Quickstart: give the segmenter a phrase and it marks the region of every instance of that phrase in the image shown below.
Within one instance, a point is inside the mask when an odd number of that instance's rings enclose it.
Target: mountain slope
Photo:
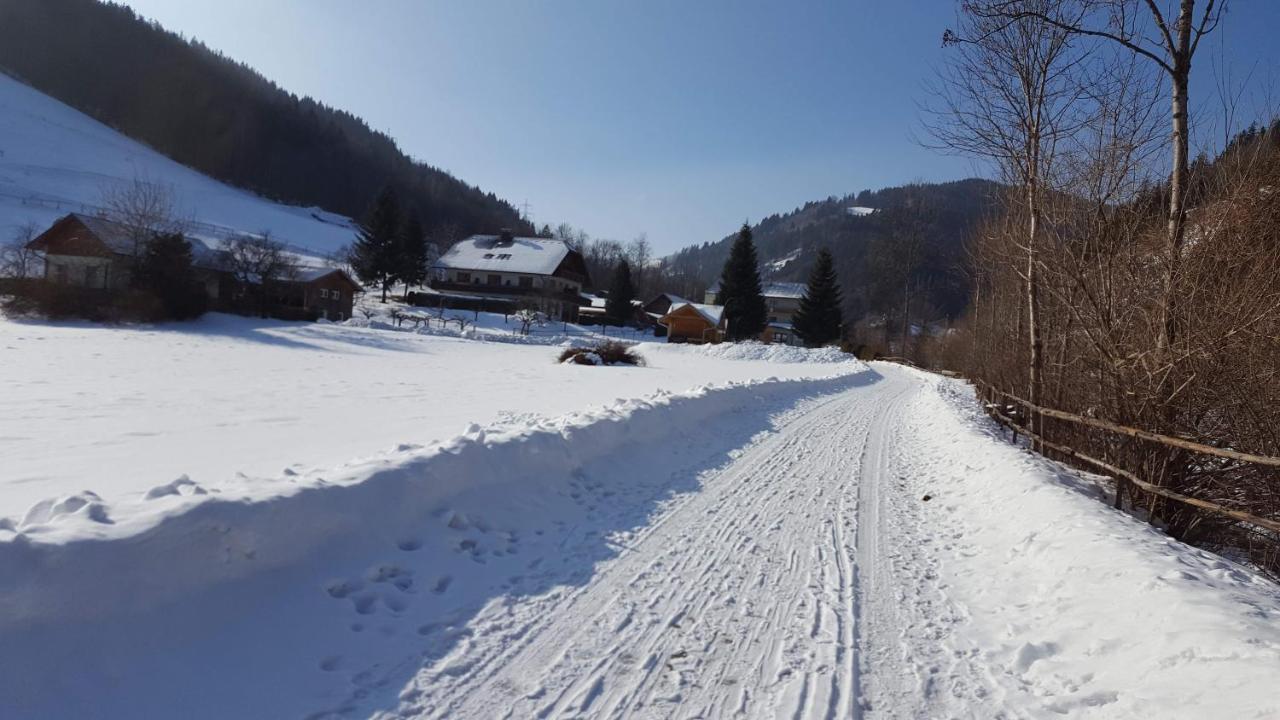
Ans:
[[[206,237],[220,237],[236,232],[270,231],[274,237],[317,255],[326,255],[353,241],[355,232],[349,218],[320,210],[279,204],[211,179],[174,161],[67,106],[7,76],[0,73],[0,240],[8,240],[18,227],[31,222],[41,231],[67,212],[98,213],[105,193],[130,184],[137,178],[171,188],[179,214],[196,220],[192,233]]]
[[[825,246],[833,253],[846,300],[847,319],[855,319],[868,313],[888,311],[892,300],[884,296],[872,256],[878,245],[890,242],[904,207],[920,225],[930,251],[919,273],[919,282],[927,288],[927,301],[938,317],[956,317],[966,305],[967,291],[960,269],[963,245],[974,224],[986,213],[1000,185],[978,178],[944,183],[900,186],[814,201],[788,213],[769,215],[752,228],[765,279],[784,281],[805,281],[818,249]],[[717,279],[731,245],[732,236],[716,242],[686,248],[664,260],[669,274],[690,279],[688,284],[706,286]]]
[[[361,213],[384,184],[393,183],[424,216],[429,232],[465,233],[507,227],[529,230],[509,204],[442,171],[407,157],[388,136],[374,131],[355,116],[288,93],[248,67],[146,21],[125,7],[88,0],[0,0],[0,66],[38,89],[147,144],[175,160],[218,179],[280,201],[316,206],[354,217]]]

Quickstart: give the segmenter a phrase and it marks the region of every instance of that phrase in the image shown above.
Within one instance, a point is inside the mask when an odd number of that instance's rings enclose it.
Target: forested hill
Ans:
[[[470,233],[506,227],[530,232],[513,206],[438,169],[408,158],[390,137],[373,130],[354,115],[287,92],[248,67],[140,18],[130,8],[89,0],[0,0],[0,68],[43,92],[207,175],[278,201],[321,208],[359,218],[379,190],[389,182],[424,216],[430,232]]]
[[[912,184],[810,202],[786,214],[768,216],[752,228],[765,280],[805,281],[818,247],[827,247],[833,253],[846,300],[846,318],[856,319],[868,314],[891,314],[901,310],[904,279],[918,289],[912,317],[924,319],[955,318],[967,304],[968,287],[962,265],[964,243],[977,222],[986,214],[1001,186],[979,178],[936,184]],[[663,260],[668,277],[676,278],[685,292],[693,293],[718,278],[733,236],[684,249]],[[914,242],[919,245],[918,259],[904,258],[903,248]]]

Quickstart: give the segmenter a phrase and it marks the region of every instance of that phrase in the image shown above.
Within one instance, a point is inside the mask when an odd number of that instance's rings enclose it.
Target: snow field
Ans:
[[[149,327],[107,327],[73,323],[41,324],[0,320],[0,393],[7,410],[0,417],[0,542],[17,530],[33,535],[107,531],[110,522],[120,524],[159,502],[139,503],[146,494],[268,493],[294,486],[306,475],[406,445],[423,445],[455,436],[468,425],[522,427],[540,417],[559,415],[663,391],[681,391],[713,383],[831,377],[862,369],[861,363],[805,364],[723,360],[646,343],[641,349],[649,368],[592,368],[557,366],[555,347],[469,340],[333,324],[293,323],[211,314],[197,322]]]
[[[720,466],[799,403],[868,381],[865,372],[820,380],[741,383],[617,402],[612,406],[493,433],[474,426],[462,437],[426,448],[408,447],[376,459],[281,481],[269,491],[195,496],[185,481],[152,492],[163,513],[122,513],[129,521],[0,541],[0,708],[2,717],[172,717],[179,707],[184,717],[315,717],[392,707],[417,668],[438,665],[446,676],[466,677],[471,668],[454,654],[483,637],[489,642],[518,641],[523,627],[486,615],[481,627],[473,625],[480,608],[500,609],[527,597],[558,596],[589,582],[598,564],[621,555],[656,512],[699,489],[702,473]]]

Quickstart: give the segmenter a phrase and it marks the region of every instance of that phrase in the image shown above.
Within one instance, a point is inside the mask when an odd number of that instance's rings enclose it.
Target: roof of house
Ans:
[[[102,217],[78,213],[72,213],[62,219],[73,218],[86,228],[112,252],[123,255],[133,255],[135,251],[134,233],[127,225]],[[220,269],[225,264],[222,255],[203,241],[194,237],[184,236],[191,248],[193,266],[209,269]]]
[[[339,268],[327,267],[301,267],[294,278],[297,282],[308,283],[336,274],[340,275],[346,281],[357,288],[362,289],[364,288],[345,271]]]
[[[480,271],[495,271],[545,275],[552,275],[572,250],[564,241],[542,238],[515,237],[506,242],[499,235],[474,235],[456,243],[433,264],[434,268]]]
[[[673,304],[669,310],[668,315],[677,311],[685,307],[691,308],[713,326],[719,326],[722,318],[724,309],[722,306],[710,305],[688,302],[684,302],[679,304]]]
[[[788,282],[762,282],[762,295],[767,298],[777,298],[798,299],[802,298],[806,289],[806,283]],[[718,280],[708,288],[707,292],[719,294],[721,284]]]
[[[672,305],[683,303],[689,303],[690,301],[680,296],[670,293],[661,293],[649,301],[651,303],[665,297],[670,303]]]

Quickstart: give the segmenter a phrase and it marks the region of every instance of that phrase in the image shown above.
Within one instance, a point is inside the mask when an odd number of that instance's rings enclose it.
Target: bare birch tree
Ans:
[[[1075,36],[1106,39],[1153,63],[1168,78],[1170,91],[1170,139],[1171,163],[1163,266],[1163,296],[1161,300],[1157,347],[1169,352],[1178,335],[1176,281],[1183,250],[1187,212],[1186,194],[1189,177],[1189,136],[1191,124],[1189,96],[1189,82],[1193,59],[1202,39],[1217,28],[1226,10],[1227,0],[1202,0],[1199,10],[1197,0],[1175,0],[1173,12],[1157,0],[1061,0],[1044,3],[1031,3],[1020,0],[988,1],[965,4],[985,20],[999,23],[1034,20]]]
[[[1052,192],[1060,142],[1081,124],[1083,78],[1079,77],[1087,52],[1072,45],[1070,28],[1079,18],[1061,16],[1062,3],[1051,0],[1021,0],[1017,2],[965,2],[962,6],[957,30],[948,30],[943,41],[956,49],[950,65],[942,71],[928,129],[944,149],[993,161],[1007,182],[1018,189],[1023,204],[1022,273],[1025,292],[1028,400],[1039,405],[1042,396],[1043,354],[1039,257],[1045,198]],[[1025,11],[1011,18],[996,14],[993,6]]]

